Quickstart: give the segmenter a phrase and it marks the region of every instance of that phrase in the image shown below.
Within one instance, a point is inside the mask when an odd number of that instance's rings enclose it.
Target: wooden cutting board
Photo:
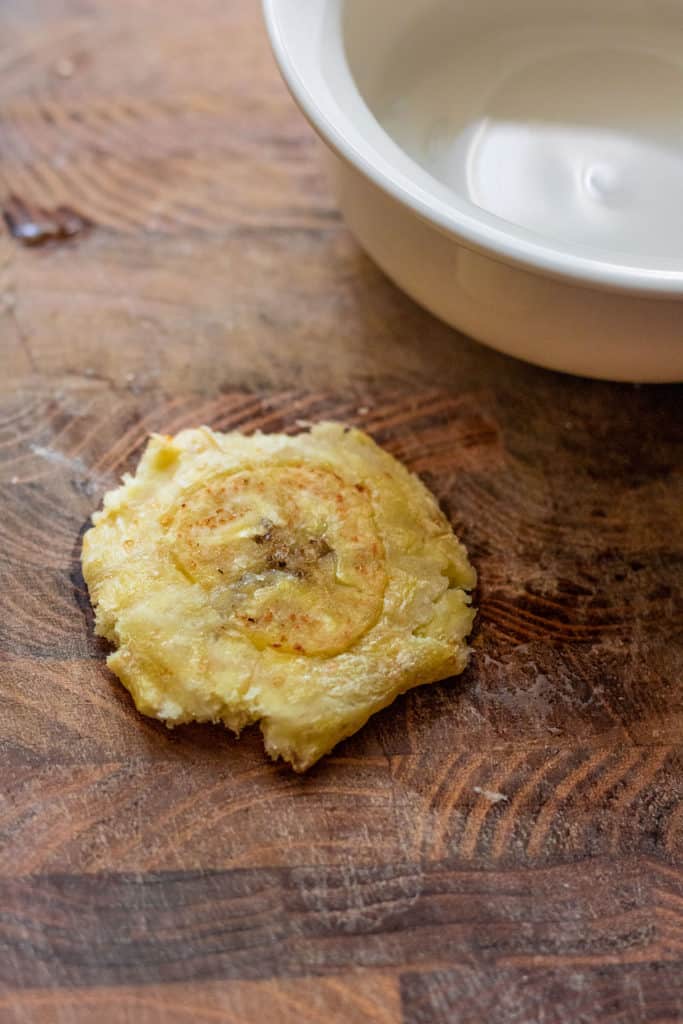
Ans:
[[[142,1024],[236,1022],[383,1024],[669,1021],[683,1019],[683,698],[681,389],[603,385],[549,374],[494,354],[438,324],[395,290],[356,248],[340,221],[319,168],[315,144],[271,66],[255,0],[170,0],[160,3],[6,0],[0,7],[0,202],[16,232],[22,219],[70,237],[31,249],[7,232],[0,239],[0,538],[1,567],[0,1020],[4,1024]],[[408,694],[303,778],[265,760],[257,732],[237,742],[218,727],[167,729],[137,716],[126,693],[106,670],[79,567],[80,537],[104,491],[134,465],[149,432],[205,423],[220,429],[296,430],[297,422],[331,417],[359,424],[427,481],[461,534],[481,575],[473,664],[462,678]]]

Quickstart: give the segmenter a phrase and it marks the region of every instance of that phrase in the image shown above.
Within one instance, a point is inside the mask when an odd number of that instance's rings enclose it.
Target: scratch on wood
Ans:
[[[508,800],[508,797],[503,793],[475,786],[472,790],[477,794],[481,795],[492,804],[496,804]]]

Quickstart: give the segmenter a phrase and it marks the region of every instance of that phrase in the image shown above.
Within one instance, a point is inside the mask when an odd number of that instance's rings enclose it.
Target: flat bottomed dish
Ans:
[[[494,0],[490,2],[433,0],[262,0],[275,56],[293,96],[326,144],[340,208],[357,241],[395,283],[439,318],[495,348],[552,369],[612,380],[660,382],[682,380],[683,224],[683,0],[654,4],[645,0]]]

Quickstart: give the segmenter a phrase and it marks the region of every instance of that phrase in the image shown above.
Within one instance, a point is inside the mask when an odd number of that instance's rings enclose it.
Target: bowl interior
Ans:
[[[413,180],[462,212],[496,220],[505,230],[605,264],[619,263],[650,270],[683,268],[683,0],[487,0],[372,0],[343,0],[339,9],[344,55],[350,74],[371,115],[401,153],[401,168],[409,173],[404,157],[414,164]]]

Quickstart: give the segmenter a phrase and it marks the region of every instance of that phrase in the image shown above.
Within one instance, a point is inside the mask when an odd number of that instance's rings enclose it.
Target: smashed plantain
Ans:
[[[268,753],[303,772],[403,691],[462,672],[468,660],[467,638],[474,616],[469,594],[477,579],[464,550],[432,496],[420,481],[360,431],[334,423],[322,423],[297,436],[222,434],[203,428],[151,438],[136,473],[107,495],[83,541],[83,571],[96,612],[96,631],[117,646],[107,662],[132,695],[138,710],[171,726],[191,721],[222,722],[237,733],[247,724],[259,721]]]

